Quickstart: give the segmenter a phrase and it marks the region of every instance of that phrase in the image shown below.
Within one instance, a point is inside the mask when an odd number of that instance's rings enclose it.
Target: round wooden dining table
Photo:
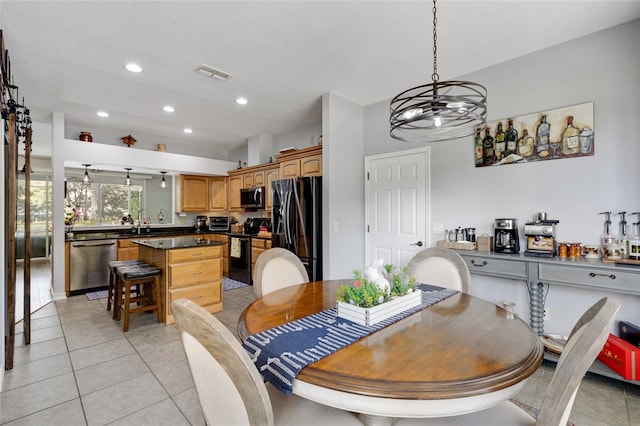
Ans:
[[[294,380],[293,393],[316,402],[358,413],[369,424],[390,424],[393,417],[442,417],[467,413],[488,408],[512,397],[521,390],[525,382],[542,363],[544,346],[529,325],[507,310],[469,294],[457,293],[450,297],[367,336],[303,368]],[[246,308],[239,318],[238,333],[242,340],[254,334],[336,306],[336,289],[352,280],[324,280],[281,289],[256,300]]]

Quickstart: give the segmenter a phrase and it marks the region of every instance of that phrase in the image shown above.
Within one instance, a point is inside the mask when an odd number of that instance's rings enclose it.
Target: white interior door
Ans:
[[[424,148],[365,157],[366,178],[365,183],[365,214],[366,232],[365,243],[366,247],[365,264],[370,264],[373,260],[381,258],[387,263],[392,263],[398,266],[405,266],[415,254],[430,244],[429,185],[428,161],[429,147]]]

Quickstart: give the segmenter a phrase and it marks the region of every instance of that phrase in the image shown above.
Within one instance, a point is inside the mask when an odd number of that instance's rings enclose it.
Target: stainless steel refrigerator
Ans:
[[[272,182],[272,246],[285,248],[297,255],[305,266],[311,281],[322,280],[322,192],[321,177],[301,177],[297,178],[280,180]]]

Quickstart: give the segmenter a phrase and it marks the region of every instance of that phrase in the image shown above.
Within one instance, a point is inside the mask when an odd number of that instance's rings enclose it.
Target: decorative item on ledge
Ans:
[[[407,267],[399,271],[395,266],[390,264],[384,265],[384,276],[381,271],[383,260],[378,259],[365,269],[364,275],[361,270],[354,270],[355,283],[351,286],[342,285],[338,290],[337,305],[337,315],[341,317],[365,326],[370,326],[393,316],[403,311],[420,305],[422,298],[421,291],[415,291],[416,286],[415,279],[409,276]]]
[[[79,136],[79,140],[85,142],[92,142],[92,137],[91,132],[83,131],[81,131]]]
[[[166,144],[157,144],[157,151],[160,152],[165,152],[166,150]]]
[[[130,134],[120,139],[123,141],[124,145],[125,144],[129,147],[134,144],[135,144],[136,140],[137,139],[133,138]]]

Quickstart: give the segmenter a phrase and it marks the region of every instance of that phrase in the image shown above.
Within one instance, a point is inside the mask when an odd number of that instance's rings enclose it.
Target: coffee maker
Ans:
[[[519,238],[517,224],[517,219],[509,218],[499,218],[495,219],[494,230],[495,228],[494,246],[494,251],[497,253],[503,253],[514,254],[519,253],[520,249],[519,242]]]
[[[200,233],[205,231],[207,228],[207,216],[200,216],[200,215],[196,217],[196,219],[194,227],[195,227],[196,233]]]
[[[538,213],[535,221],[526,223],[524,230],[527,242],[527,248],[524,254],[527,256],[547,257],[551,258],[557,255],[557,242],[555,236],[555,225],[560,222],[557,220],[546,220],[546,213]]]

